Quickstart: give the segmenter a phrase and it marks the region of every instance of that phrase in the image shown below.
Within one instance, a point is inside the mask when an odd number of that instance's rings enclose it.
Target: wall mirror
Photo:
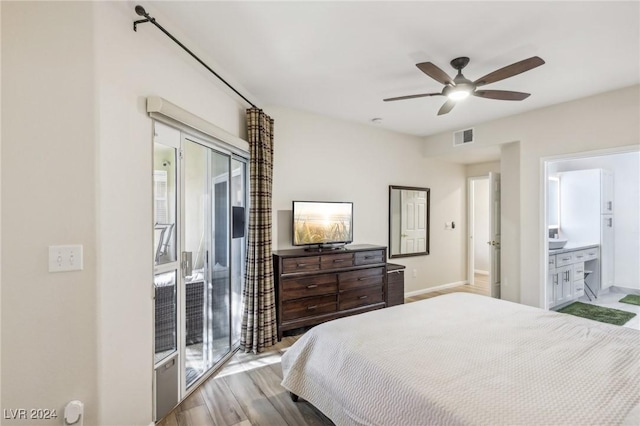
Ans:
[[[425,255],[429,254],[429,232],[430,188],[425,188],[389,185],[389,257],[394,258]]]

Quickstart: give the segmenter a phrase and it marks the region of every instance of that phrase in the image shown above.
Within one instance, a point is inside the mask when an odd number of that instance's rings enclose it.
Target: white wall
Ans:
[[[78,397],[86,403],[86,424],[96,424],[98,400],[96,326],[97,293],[96,282],[96,200],[95,87],[93,54],[92,7],[90,3],[2,2],[2,167],[2,331],[2,409],[32,408],[55,409],[60,416],[65,403]],[[82,244],[84,249],[84,270],[75,272],[48,273],[48,246],[57,244]],[[62,424],[60,417],[54,421],[38,421],[39,424]],[[15,422],[26,425],[34,420]]]
[[[291,201],[296,199],[311,200],[354,201],[354,243],[368,243],[388,246],[388,185],[397,185],[427,187],[431,189],[430,255],[390,260],[395,263],[406,265],[405,280],[405,291],[410,292],[448,283],[464,281],[466,274],[465,243],[466,237],[465,166],[424,159],[420,154],[421,142],[419,138],[390,132],[368,125],[350,123],[313,114],[282,108],[271,107],[266,110],[275,119],[274,178],[273,183],[274,249],[291,248]],[[458,226],[453,230],[444,230],[444,222],[454,220]]]
[[[152,125],[145,111],[145,96],[159,95],[237,136],[244,137],[244,110],[247,106],[153,26],[140,26],[137,33],[132,30],[132,21],[138,18],[131,2],[2,2],[2,123],[2,245],[3,249],[2,278],[2,370],[3,408],[35,407],[61,409],[70,399],[82,399],[85,404],[85,425],[148,425],[152,418],[152,275]],[[51,274],[47,272],[47,246],[68,243],[84,244],[85,267],[83,272]],[[176,32],[186,45],[196,45]],[[59,419],[38,424],[61,424]],[[167,26],[171,26],[169,19],[158,16]]]
[[[501,165],[499,160],[492,162],[486,162],[473,164],[469,164],[465,166],[466,170],[466,174],[468,177],[487,176],[492,172],[499,173]]]
[[[605,169],[613,172],[614,190],[614,218],[615,222],[614,235],[614,268],[615,278],[614,285],[626,288],[640,290],[640,267],[638,263],[640,256],[640,152],[632,152],[591,157],[561,161],[550,163],[548,171],[550,175],[561,172],[591,169]]]
[[[572,153],[635,145],[640,142],[640,85],[561,104],[490,122],[474,125],[477,147],[502,144],[501,170],[502,174],[502,293],[504,298],[535,306],[544,306],[543,277],[544,272],[543,255],[543,235],[541,216],[542,173],[541,164],[543,158]],[[447,132],[425,138],[423,152],[427,157],[451,154],[452,150],[450,142],[451,133]],[[516,141],[518,144],[503,145]],[[504,155],[510,156],[508,162]]]

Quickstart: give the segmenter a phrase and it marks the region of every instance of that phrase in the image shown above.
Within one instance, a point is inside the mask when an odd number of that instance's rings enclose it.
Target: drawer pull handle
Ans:
[[[588,252],[588,255],[592,256],[596,254],[595,252]]]
[[[335,259],[334,258],[333,263],[340,263],[345,261],[342,259]]]
[[[307,310],[315,310],[317,307],[317,305],[315,305],[307,307]]]
[[[564,261],[572,260],[571,259],[571,257],[565,257],[561,259]]]
[[[361,296],[357,299],[365,299],[369,296],[366,295],[362,295],[364,296]]]
[[[309,285],[305,288],[310,289],[316,288],[319,286],[314,284],[313,285]]]
[[[365,260],[375,259],[377,256],[365,256]]]
[[[359,276],[358,281],[363,281],[367,278],[365,277],[360,277]]]

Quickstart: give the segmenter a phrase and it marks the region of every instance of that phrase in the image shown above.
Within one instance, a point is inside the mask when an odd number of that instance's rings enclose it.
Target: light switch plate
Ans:
[[[49,272],[61,272],[83,270],[83,245],[58,245],[56,246],[49,246]]]

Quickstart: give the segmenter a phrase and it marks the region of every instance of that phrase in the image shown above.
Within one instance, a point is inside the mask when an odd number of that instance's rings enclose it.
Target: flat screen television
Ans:
[[[293,201],[292,206],[293,223],[292,236],[294,246],[310,246],[329,247],[353,242],[353,202],[348,202]]]

